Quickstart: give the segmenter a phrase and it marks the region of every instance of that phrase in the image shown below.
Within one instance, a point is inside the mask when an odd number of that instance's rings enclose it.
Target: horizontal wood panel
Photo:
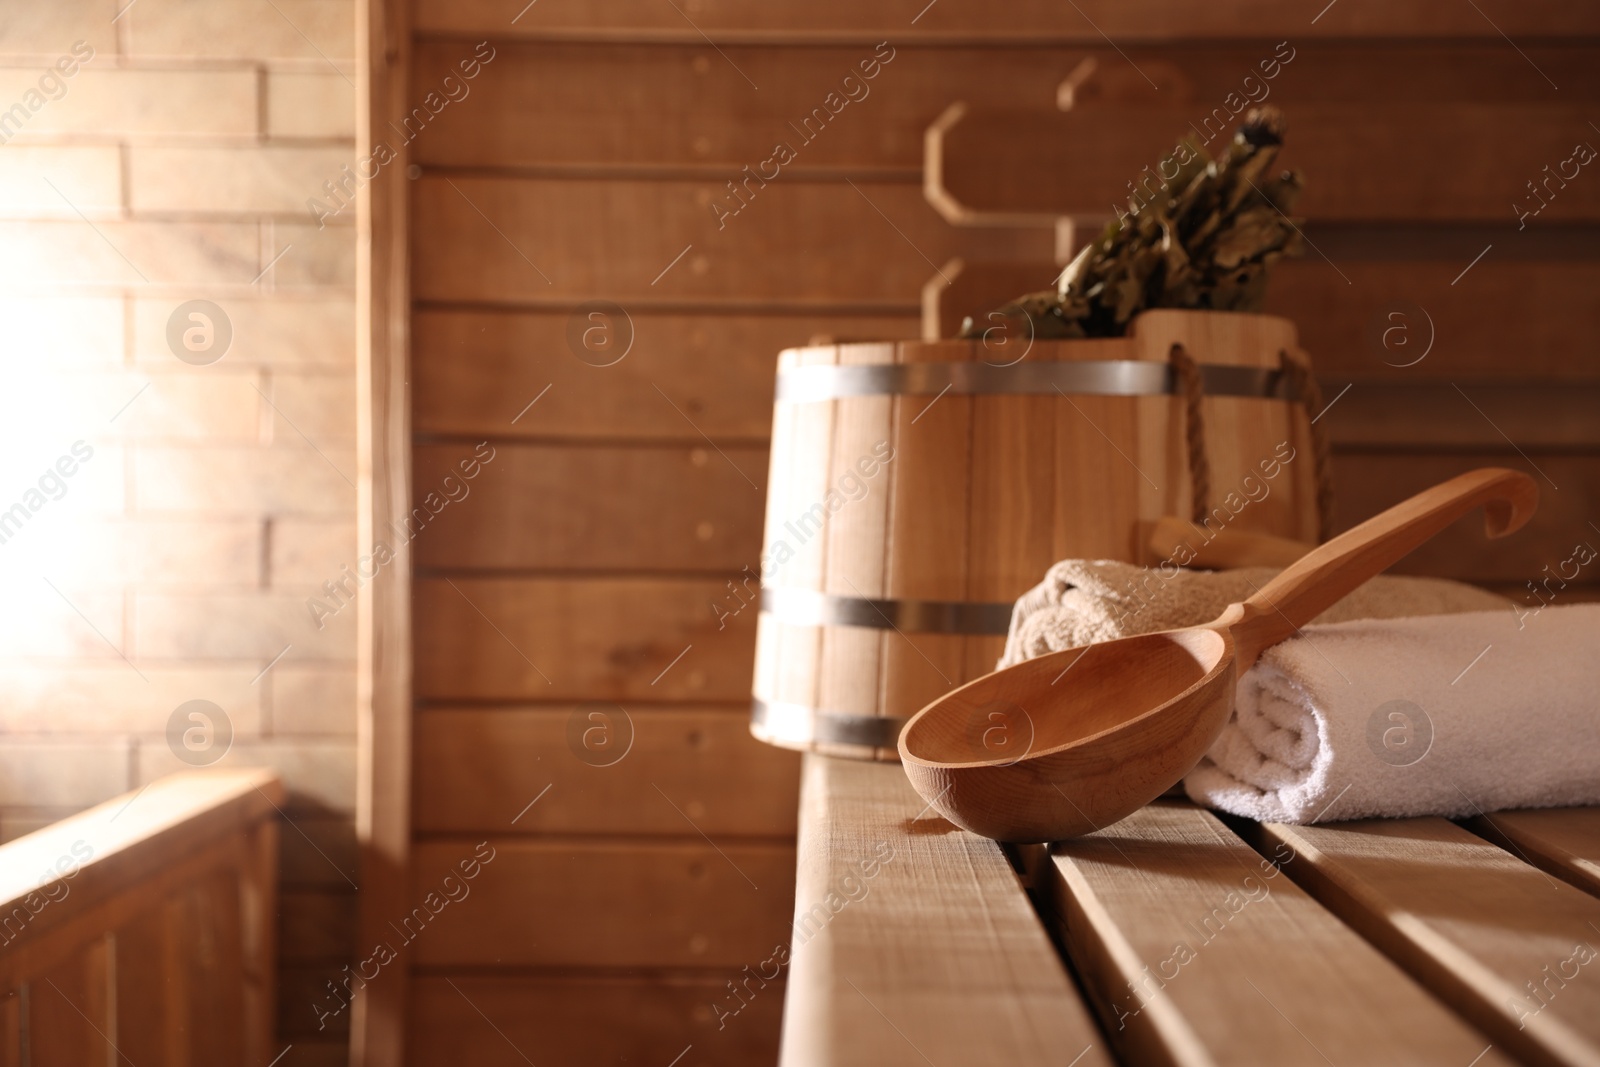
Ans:
[[[726,190],[721,181],[664,181],[425,177],[412,184],[414,219],[414,295],[419,301],[569,303],[601,296],[635,312],[667,302],[757,303],[790,309],[816,305],[916,312],[923,284],[954,254],[1048,258],[1054,241],[1049,231],[955,232],[928,206],[918,185],[777,180],[759,188],[752,182],[748,201],[738,215],[720,216],[712,210]]]
[[[1052,105],[1061,81],[1089,60],[1094,72],[1075,89],[1074,100],[1086,108],[1147,99],[1185,107],[1196,122],[1254,74],[1250,90],[1290,109],[1291,122],[1302,105],[1315,102],[1549,102],[1552,92],[1522,57],[1498,40],[1491,45],[1444,47],[1426,44],[1379,50],[1346,42],[1305,42],[1296,33],[1290,61],[1262,86],[1260,63],[1274,60],[1276,40],[1206,47],[1150,45],[1128,49],[1128,61],[1098,40],[1095,47],[896,49],[888,65],[880,64],[871,48],[725,47],[721,57],[702,41],[678,45],[504,44],[466,92],[413,142],[412,159],[426,166],[709,166],[728,170],[720,181],[772,157],[775,143],[787,143],[797,154],[784,171],[847,167],[922,169],[924,131],[953,100],[981,108]],[[1528,55],[1561,86],[1561,100],[1600,97],[1600,73],[1581,48],[1533,48]],[[454,74],[471,47],[461,41],[422,42],[414,58],[413,95],[419,98]],[[1130,123],[1116,140],[1153,158],[1177,129]],[[806,130],[799,125],[832,91],[837,109]],[[874,77],[863,80],[859,64],[870,59]],[[739,71],[762,87],[752,93]]]
[[[508,437],[672,440],[704,444],[702,433],[716,440],[766,438],[770,431],[777,352],[824,336],[839,339],[914,339],[918,325],[913,317],[736,316],[641,313],[625,316],[581,311],[502,313],[424,310],[413,315],[413,425],[416,433]],[[583,330],[608,330],[627,351],[617,363],[602,367],[614,355],[586,350]],[[589,335],[597,347],[608,342],[602,333]],[[750,473],[758,484],[764,484],[765,470]]]
[[[1523,529],[1494,542],[1484,537],[1481,521],[1473,517],[1459,522],[1420,547],[1393,568],[1396,573],[1429,575],[1481,582],[1525,583],[1553,576],[1579,543],[1600,547],[1600,532],[1589,524],[1600,510],[1600,462],[1588,457],[1535,455],[1536,469],[1514,452],[1429,455],[1410,453],[1336,455],[1333,467],[1335,494],[1334,528],[1337,533],[1431,486],[1463,472],[1482,466],[1500,466],[1527,471],[1537,479],[1541,496],[1537,512]],[[1593,584],[1600,575],[1588,573],[1592,567],[1579,568],[1574,584]],[[1538,606],[1525,589],[1512,599]],[[1558,581],[1552,580],[1556,604],[1563,603]],[[1569,562],[1565,570],[1570,576],[1575,568]],[[1551,594],[1540,589],[1547,603]]]
[[[597,703],[566,708],[430,709],[417,714],[414,766],[415,830],[420,833],[485,832],[640,834],[792,836],[795,831],[799,757],[755,740],[749,735],[748,714],[743,708],[681,710]]]
[[[1305,189],[1292,211],[1312,221],[1471,222],[1519,223],[1525,214],[1529,226],[1600,218],[1600,182],[1586,181],[1581,159],[1568,162],[1577,145],[1598,140],[1587,107],[1575,104],[1413,103],[1405,99],[1376,107],[1358,104],[1309,104],[1291,108],[1282,165],[1305,174]],[[1214,156],[1225,148],[1245,101],[1239,96],[1239,113],[1219,104],[1212,125],[1183,105],[1086,107],[1066,113],[1046,109],[970,111],[944,132],[940,163],[946,192],[971,211],[1105,216],[1127,204],[1130,181],[1137,187],[1147,166],[1150,170],[1148,199],[1158,188],[1158,162],[1168,157],[1179,139],[1197,136]],[[1547,164],[1555,178],[1535,196],[1525,183],[1545,181]],[[1129,130],[1148,131],[1148,137],[1129,137]]]
[[[1311,354],[1321,381],[1441,382],[1558,380],[1600,381],[1600,362],[1589,339],[1600,334],[1600,302],[1589,298],[1600,286],[1600,262],[1546,262],[1501,258],[1493,251],[1463,274],[1469,262],[1337,260],[1337,270],[1310,249],[1304,258],[1275,263],[1267,287],[1266,311],[1294,320],[1302,347]],[[951,285],[934,288],[924,327],[952,337],[966,315],[984,323],[986,313],[1023,293],[1052,288],[1061,268],[1047,259],[1033,262],[966,262],[949,271]],[[1517,314],[1503,313],[1514,302]]]
[[[768,0],[688,0],[677,10],[645,0],[608,0],[604,3],[535,5],[512,21],[504,5],[493,0],[426,0],[417,7],[414,26],[419,35],[443,33],[506,36],[568,35],[597,38],[700,40],[707,33],[719,41],[752,37],[781,39],[791,43],[845,39],[983,39],[1021,43],[1125,41],[1239,37],[1245,31],[1265,37],[1297,36],[1426,37],[1499,39],[1500,33],[1551,38],[1600,34],[1600,15],[1579,5],[1543,0],[1518,6],[1495,5],[1493,23],[1472,9],[1420,10],[1379,0],[1346,0],[1321,18],[1324,3],[1307,0],[1287,4],[1264,0],[1241,0],[1197,6],[1180,0],[1145,0],[1135,3],[1099,0],[1077,4],[1077,17],[1067,18],[1051,0],[1026,0],[1012,5],[1001,19],[981,0],[946,0],[931,6],[924,0],[899,0],[867,5],[835,0],[806,4],[773,3]]]
[[[414,450],[414,500],[442,508],[414,541],[417,565],[424,568],[661,570],[737,570],[742,566],[758,567],[767,462],[765,449],[740,448],[555,447],[502,443],[474,481],[464,482],[456,465],[471,452],[464,445],[421,445]]]
[[[1293,856],[1284,869],[1296,881],[1490,1036],[1498,1046],[1529,1062],[1569,1064],[1600,1062],[1600,985],[1584,969],[1596,965],[1595,930],[1600,927],[1600,901],[1529,866],[1510,853],[1442,819],[1367,820],[1330,826],[1262,825],[1259,831],[1266,848]]]
[[[1043,873],[1068,952],[1096,1005],[1103,1025],[1127,1061],[1183,1064],[1466,1063],[1510,1063],[1497,1052],[1482,1057],[1486,1040],[1248,846],[1209,813],[1185,803],[1156,803],[1095,834],[1055,845]]]
[[[1465,389],[1456,384],[1403,385],[1357,382],[1340,398],[1324,419],[1335,447],[1421,449],[1504,449],[1508,438],[1529,453],[1600,450],[1600,385],[1567,383],[1549,385],[1469,384]],[[1324,387],[1325,400],[1332,400],[1344,387],[1334,382]],[[1600,455],[1590,461],[1600,465]]]
[[[742,701],[748,698],[752,673],[755,609],[749,608],[719,623],[713,607],[729,594],[724,580],[463,578],[418,580],[414,585],[416,695],[420,699],[665,700]]]
[[[1468,270],[1468,260],[1376,262],[1336,260],[1350,284],[1310,249],[1304,259],[1276,264],[1268,284],[1266,310],[1295,319],[1303,347],[1312,354],[1320,378],[1394,381],[1527,381],[1531,380],[1594,381],[1600,378],[1600,362],[1589,339],[1600,334],[1600,302],[1590,297],[1600,286],[1600,261],[1546,262],[1499,257],[1505,246],[1499,244]]]
[[[794,851],[790,846],[703,842],[622,844],[531,842],[491,837],[492,859],[467,883],[467,896],[443,906],[405,948],[416,966],[739,967],[768,959],[777,945],[787,943],[792,915]],[[474,854],[478,839],[421,842],[414,848],[411,872],[413,899],[421,900]]]
[[[720,1025],[711,1005],[727,1005],[726,978],[676,976],[651,979],[591,975],[551,977],[420,974],[412,980],[407,1061],[417,1067],[523,1067],[530,1062],[545,1067],[587,1067],[594,1064],[666,1064],[690,1045],[694,1052],[681,1063],[723,1067],[775,1062],[783,998],[782,983],[751,983],[750,1001],[738,1016]]]

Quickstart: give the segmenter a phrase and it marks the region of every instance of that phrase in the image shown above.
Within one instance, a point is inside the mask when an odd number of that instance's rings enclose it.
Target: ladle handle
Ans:
[[[1235,644],[1235,656],[1240,674],[1255,662],[1262,650],[1293,635],[1297,630],[1369,579],[1377,575],[1479,505],[1485,508],[1486,534],[1495,539],[1519,529],[1532,515],[1538,503],[1538,487],[1533,477],[1505,468],[1482,468],[1461,475],[1415,495],[1310,551],[1240,605],[1234,605],[1222,621],[1228,622]]]

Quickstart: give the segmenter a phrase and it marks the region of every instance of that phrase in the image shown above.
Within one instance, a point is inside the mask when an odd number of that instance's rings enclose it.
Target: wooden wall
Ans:
[[[1419,136],[1390,116],[1395,92],[1446,101],[1504,95],[1528,106],[1571,105],[1600,98],[1593,13],[1554,3],[1488,4],[1494,25],[1471,6],[1424,12],[1366,0],[1319,3],[1085,3],[1079,13],[1037,0],[1005,8],[960,0],[872,5],[711,0],[538,3],[418,0],[413,15],[410,97],[419,104],[475,53],[482,68],[409,146],[415,495],[420,502],[477,453],[480,469],[416,538],[412,894],[417,897],[485,839],[497,850],[474,889],[412,947],[408,1058],[413,1064],[643,1062],[729,1064],[773,1059],[782,990],[768,986],[737,1017],[721,1019],[727,981],[789,939],[797,761],[746,738],[754,608],[720,627],[713,606],[744,567],[757,568],[774,354],[813,336],[916,338],[924,286],[947,262],[1046,264],[1057,251],[1050,227],[952,228],[921,191],[924,129],[952,102],[1049,108],[1061,80],[1090,57],[1101,65],[1105,101],[1137,99],[1129,66],[1150,70],[1177,107],[1205,110],[1286,38],[1300,51],[1273,86],[1287,108],[1334,99],[1382,140]],[[1539,464],[1554,480],[1538,530],[1501,555],[1458,536],[1419,558],[1419,568],[1514,586],[1567,557],[1600,488],[1591,400],[1600,372],[1580,327],[1594,324],[1595,302],[1569,278],[1595,275],[1589,211],[1518,235],[1508,188],[1505,218],[1352,220],[1307,225],[1313,240],[1360,280],[1361,296],[1321,259],[1294,267],[1292,307],[1329,382],[1362,384],[1333,409],[1344,525],[1424,483],[1479,461]],[[1423,270],[1438,271],[1436,352],[1405,374],[1364,341],[1366,322]],[[792,127],[872,58],[871,88],[804,145]],[[1351,156],[1349,173],[1307,175],[1313,186],[1363,180],[1415,196],[1416,177]],[[736,215],[726,183],[770,157],[778,140],[798,149],[777,180],[750,186]],[[612,766],[580,741],[589,725],[618,727],[631,720],[632,748]],[[1180,130],[1129,121],[1115,135],[1154,161]],[[1451,408],[1459,384],[1513,440]],[[589,327],[608,328],[625,355],[581,343]],[[1447,283],[1488,243],[1495,249],[1459,289]],[[1103,214],[1113,197],[1096,194],[1066,214]],[[1527,159],[1528,179],[1554,159]]]
[[[190,766],[168,726],[176,709],[192,700],[210,701],[232,727],[231,743],[193,757],[225,767],[271,766],[284,780],[277,1053],[292,1043],[288,1067],[317,1067],[346,1061],[345,1016],[319,1029],[314,1006],[355,945],[355,608],[315,625],[307,603],[355,562],[354,212],[317,224],[305,206],[353,158],[355,106],[351,0],[68,0],[3,5],[0,28],[0,511],[9,511],[76,440],[93,449],[59,493],[0,543],[0,586],[8,612],[0,625],[0,840],[8,840]],[[166,332],[173,315],[192,300],[212,301],[231,324],[231,344],[211,362],[180,359]]]

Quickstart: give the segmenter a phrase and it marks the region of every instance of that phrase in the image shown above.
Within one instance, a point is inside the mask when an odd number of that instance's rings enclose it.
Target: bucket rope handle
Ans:
[[[1208,519],[1211,473],[1205,443],[1205,431],[1202,405],[1204,390],[1200,367],[1180,342],[1171,346],[1169,357],[1185,407],[1186,442],[1190,475],[1193,521],[1202,524]],[[1312,444],[1319,542],[1330,538],[1333,506],[1330,448],[1325,429],[1312,420],[1309,425]],[[1302,352],[1283,349],[1280,353],[1280,366],[1295,398],[1306,411],[1310,421],[1322,411],[1322,393],[1311,369],[1309,358]]]
[[[1185,406],[1185,422],[1188,463],[1191,480],[1192,513],[1194,522],[1203,524],[1209,516],[1210,468],[1206,449],[1202,401],[1204,396],[1203,383],[1199,366],[1180,342],[1171,346],[1169,357]]]
[[[1322,392],[1312,370],[1309,357],[1304,351],[1283,349],[1280,353],[1280,362],[1283,372],[1288,376],[1291,389],[1305,410],[1307,415],[1313,454],[1319,541],[1326,542],[1332,535],[1332,520],[1334,499],[1331,470],[1331,448],[1326,431],[1317,421],[1324,409]]]

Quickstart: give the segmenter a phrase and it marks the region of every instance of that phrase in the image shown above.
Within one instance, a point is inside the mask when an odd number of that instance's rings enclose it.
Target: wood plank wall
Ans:
[[[775,1056],[781,989],[757,989],[744,1012],[726,986],[789,939],[797,760],[746,738],[754,609],[719,623],[713,605],[758,557],[774,354],[811,337],[916,338],[922,286],[947,262],[1048,261],[1057,250],[1048,230],[952,230],[922,197],[922,133],[949,103],[1049,105],[1062,78],[1091,57],[1119,84],[1133,63],[1185,79],[1195,100],[1225,93],[1280,41],[1291,38],[1320,76],[1287,95],[1345,94],[1381,121],[1386,101],[1362,64],[1405,66],[1418,92],[1471,83],[1480,68],[1527,100],[1549,92],[1540,70],[1558,78],[1565,102],[1600,96],[1600,65],[1570,38],[1596,36],[1593,13],[1551,2],[1439,10],[1348,0],[1318,17],[1324,3],[1083,3],[1078,15],[1038,0],[1005,9],[968,0],[871,4],[753,0],[420,1],[415,5],[410,98],[433,111],[410,150],[415,498],[436,510],[416,539],[413,895],[419,897],[486,840],[495,851],[471,892],[410,949],[409,1063],[503,1063],[769,1063]],[[1477,458],[1518,458],[1497,438],[1472,436],[1469,455],[1417,458],[1439,441],[1377,446],[1343,454],[1344,522],[1412,486]],[[1580,537],[1600,475],[1585,450],[1564,442],[1542,467],[1560,482],[1559,528],[1540,550]],[[793,128],[868,60],[876,75],[808,142]],[[1308,283],[1324,329],[1346,317],[1336,273]],[[797,149],[778,179],[728,188],[782,141]],[[1467,255],[1516,231],[1510,222],[1454,233]],[[1487,385],[1523,375],[1520,356],[1463,377]],[[1566,385],[1600,385],[1590,362],[1545,369]],[[1493,563],[1495,580],[1519,586],[1544,560]],[[1425,561],[1446,574],[1477,550],[1465,540]],[[1125,135],[1157,155],[1168,132],[1131,126]],[[1336,377],[1370,353],[1326,354]],[[1452,381],[1443,352],[1426,370]]]

